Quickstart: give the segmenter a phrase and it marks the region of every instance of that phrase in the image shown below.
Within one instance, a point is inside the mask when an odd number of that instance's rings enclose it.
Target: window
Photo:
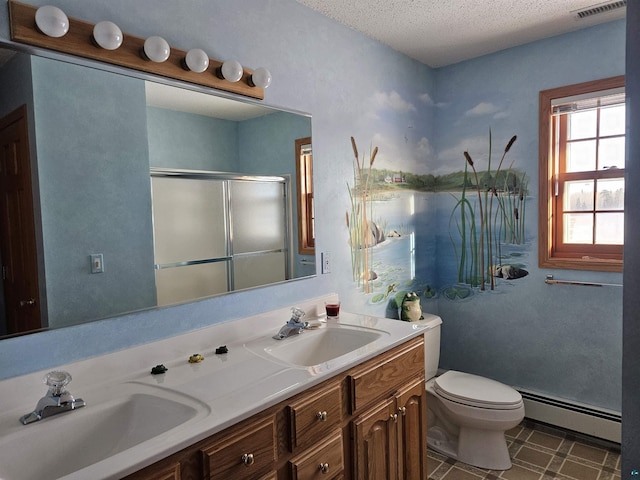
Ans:
[[[314,214],[313,191],[313,183],[312,152],[311,137],[296,139],[295,144],[296,156],[297,198],[298,244],[299,253],[305,255],[315,255],[315,247]]]
[[[586,270],[621,271],[624,233],[625,113],[624,76],[610,78],[547,90],[540,92],[540,119],[539,266],[544,267]]]

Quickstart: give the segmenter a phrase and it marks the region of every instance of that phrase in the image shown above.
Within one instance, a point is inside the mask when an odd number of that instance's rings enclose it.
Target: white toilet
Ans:
[[[518,425],[524,417],[524,407],[521,395],[511,387],[487,378],[455,371],[448,371],[436,377],[440,351],[441,317],[425,313],[420,323],[428,327],[424,334],[425,340],[425,354],[427,405],[427,441],[428,447],[449,457],[480,468],[496,470],[506,470],[512,467],[504,432]]]

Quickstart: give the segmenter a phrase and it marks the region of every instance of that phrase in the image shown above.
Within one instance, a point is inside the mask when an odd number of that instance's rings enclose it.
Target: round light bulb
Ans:
[[[94,26],[93,33],[93,39],[99,46],[107,50],[115,50],[121,46],[123,41],[123,34],[119,27],[115,23],[108,21],[101,21]]]
[[[41,32],[48,36],[57,38],[65,35],[69,29],[69,20],[65,13],[58,7],[47,5],[38,8],[35,15],[35,21],[38,28]]]
[[[165,61],[169,58],[170,52],[170,47],[166,40],[159,36],[151,36],[145,40],[143,48],[145,54],[148,59],[152,61],[157,63],[161,63]]]
[[[206,71],[209,65],[209,58],[205,51],[201,49],[196,48],[188,51],[185,57],[185,64],[188,69],[194,72],[199,73]]]
[[[238,61],[234,60],[228,60],[223,63],[221,67],[221,73],[224,79],[230,82],[235,82],[239,81],[242,77],[244,72],[242,65]]]
[[[267,88],[271,83],[272,78],[270,71],[263,67],[261,67],[256,69],[253,73],[251,77],[251,82],[256,86],[262,88]]]

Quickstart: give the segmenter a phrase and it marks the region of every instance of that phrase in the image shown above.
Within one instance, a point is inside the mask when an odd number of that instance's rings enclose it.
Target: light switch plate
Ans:
[[[91,263],[91,273],[103,273],[104,271],[104,267],[103,254],[92,254],[90,255]]]
[[[330,252],[322,252],[321,273],[323,274],[327,274],[331,272]]]

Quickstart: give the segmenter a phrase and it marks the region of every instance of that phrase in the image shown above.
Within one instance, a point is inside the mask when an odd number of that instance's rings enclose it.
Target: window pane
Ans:
[[[607,179],[605,180],[598,180],[597,185],[596,210],[624,210],[624,190],[625,184],[624,179]]]
[[[570,114],[568,120],[569,128],[568,139],[572,140],[586,138],[592,138],[596,136],[597,116],[597,109],[582,112]]]
[[[619,168],[625,168],[625,137],[615,137],[617,138],[601,139],[599,143],[599,154],[598,163],[600,169]]]
[[[563,243],[583,244],[592,244],[593,226],[593,215],[589,213],[590,214],[564,214],[563,216],[564,226]]]
[[[589,140],[587,141],[572,142],[567,145],[567,162],[566,172],[572,172],[591,171],[596,170],[596,140]]]
[[[624,213],[596,213],[596,244],[609,244],[622,245],[624,242]]]
[[[613,107],[606,107],[601,109],[600,118],[600,136],[619,135],[625,134],[625,104]]]
[[[624,204],[623,199],[626,189],[634,186],[625,184],[625,160],[625,134],[631,127],[625,117],[624,75],[541,91],[539,115],[540,140],[550,141],[540,149],[539,210],[539,263],[541,267],[591,269],[597,271],[622,271]]]
[[[573,181],[565,183],[564,206],[564,211],[593,211],[594,191],[594,180],[588,180],[586,181]]]

